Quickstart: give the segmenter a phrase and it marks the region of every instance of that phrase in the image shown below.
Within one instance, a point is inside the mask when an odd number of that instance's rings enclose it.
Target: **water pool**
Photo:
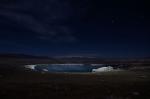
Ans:
[[[101,70],[105,71],[110,70],[110,68],[104,64],[37,64],[35,65],[26,65],[25,67],[33,70],[33,71],[48,72],[78,72],[82,73],[83,71],[83,73],[88,72],[94,72],[92,71],[96,72],[95,71],[97,72],[98,70],[103,71]],[[112,66],[111,69],[112,71]],[[105,66],[105,70],[104,68]],[[101,69],[102,68],[104,69]]]

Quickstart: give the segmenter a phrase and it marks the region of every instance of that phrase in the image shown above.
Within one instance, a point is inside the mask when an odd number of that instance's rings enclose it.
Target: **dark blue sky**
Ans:
[[[58,56],[65,56],[72,55],[79,56],[89,56],[112,57],[145,57],[150,56],[150,28],[150,24],[149,3],[139,0],[91,0],[10,0],[1,0],[0,3],[0,53],[20,53],[41,55]]]

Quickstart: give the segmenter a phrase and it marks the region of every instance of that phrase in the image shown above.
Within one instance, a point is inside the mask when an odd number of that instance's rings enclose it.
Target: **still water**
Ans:
[[[27,65],[24,67],[29,68],[35,71],[39,71],[50,72],[92,72],[93,69],[97,69],[105,66],[107,65],[101,64],[39,64],[35,65]]]

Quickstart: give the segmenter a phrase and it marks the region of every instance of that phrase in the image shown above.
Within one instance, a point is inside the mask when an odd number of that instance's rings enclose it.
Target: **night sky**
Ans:
[[[146,57],[150,56],[150,15],[149,4],[143,0],[0,0],[0,53],[20,53],[37,55],[58,56],[88,56],[111,57]]]

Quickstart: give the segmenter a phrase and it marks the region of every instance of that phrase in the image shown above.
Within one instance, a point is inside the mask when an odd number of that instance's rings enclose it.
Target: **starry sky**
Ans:
[[[0,0],[0,53],[20,53],[37,55],[58,56],[87,56],[110,57],[145,57],[150,56],[150,14],[149,10],[150,8],[148,3],[141,0]]]

